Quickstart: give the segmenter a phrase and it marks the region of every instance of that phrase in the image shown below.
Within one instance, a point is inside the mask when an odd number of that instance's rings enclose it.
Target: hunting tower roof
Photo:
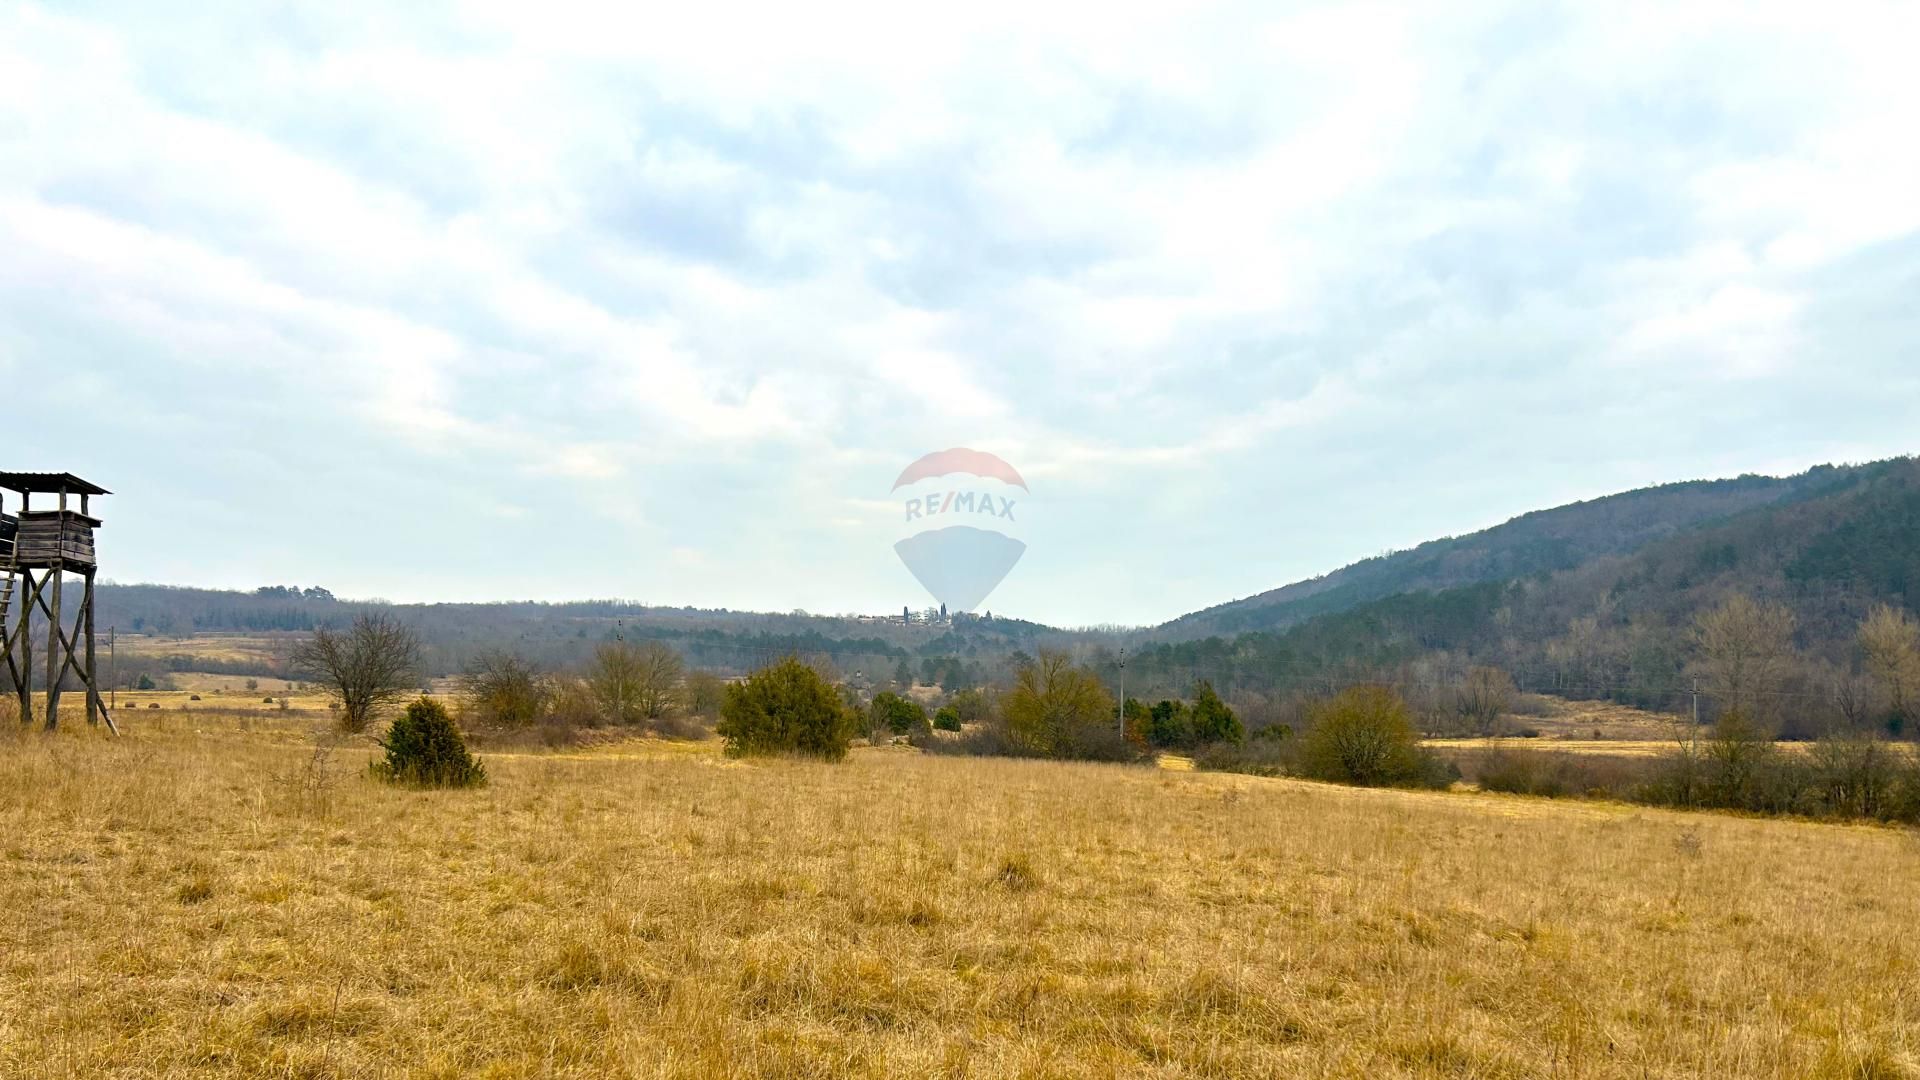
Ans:
[[[64,491],[70,494],[89,495],[107,495],[112,494],[105,489],[68,473],[0,472],[0,488],[25,494],[38,493],[58,493]]]

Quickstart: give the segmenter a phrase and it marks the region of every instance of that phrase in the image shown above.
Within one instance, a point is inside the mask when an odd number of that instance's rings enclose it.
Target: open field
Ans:
[[[1677,744],[1674,739],[1656,740],[1609,740],[1489,738],[1435,738],[1424,740],[1424,744],[1433,749],[1444,751],[1475,751],[1504,750],[1519,752],[1550,752],[1614,756],[1634,758],[1651,758],[1673,752]]]
[[[78,726],[52,738],[4,734],[0,769],[0,1075],[453,1076],[1480,1076],[1890,1077],[1920,1075],[1920,840],[1898,831],[1469,795],[1369,791],[1205,773],[857,751],[845,765],[725,762],[709,743],[632,742],[588,752],[489,754],[490,787],[440,794],[388,788],[365,778],[366,750],[348,747],[316,763],[309,718],[212,725],[163,709],[116,741]]]
[[[1503,720],[1508,731],[1534,730],[1536,737],[1445,737],[1424,739],[1426,746],[1446,752],[1519,751],[1548,751],[1638,759],[1658,757],[1674,752],[1679,737],[1686,729],[1677,718],[1604,701],[1571,701],[1543,698],[1549,711],[1543,716],[1509,716]],[[1775,745],[1793,752],[1804,751],[1810,744],[1803,742],[1783,742]]]
[[[197,673],[182,673],[169,676],[176,688],[164,690],[118,690],[101,695],[113,707],[114,717],[124,727],[147,727],[153,711],[184,712],[210,718],[240,714],[276,715],[282,721],[303,721],[310,725],[321,723],[330,715],[331,694],[310,683],[291,684],[282,680],[259,679],[257,690],[245,690],[247,677]],[[61,723],[85,725],[85,697],[81,691],[69,689],[62,696]],[[454,689],[452,680],[434,680],[436,696],[451,696]],[[43,716],[46,694],[37,690],[34,695],[35,718]],[[283,714],[277,702],[284,698],[288,707]]]
[[[199,634],[188,636],[146,635],[126,633],[117,636],[116,649],[122,658],[183,656],[228,663],[251,663],[272,664],[285,658],[303,635],[282,634],[260,635],[220,634]]]
[[[1534,729],[1541,741],[1672,743],[1679,718],[1605,701],[1577,701],[1546,697],[1535,697],[1547,710],[1543,716],[1507,716],[1505,723],[1509,730]]]
[[[1662,740],[1612,740],[1488,738],[1436,738],[1423,740],[1424,745],[1437,750],[1454,752],[1499,750],[1516,752],[1557,753],[1608,756],[1637,759],[1650,759],[1673,753],[1680,744],[1671,736]],[[1806,741],[1784,741],[1772,744],[1778,749],[1790,753],[1806,753],[1816,745]],[[1702,740],[1711,739],[1710,729],[1704,728],[1699,732]]]

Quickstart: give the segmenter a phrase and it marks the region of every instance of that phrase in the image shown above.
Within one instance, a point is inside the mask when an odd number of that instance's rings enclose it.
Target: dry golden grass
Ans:
[[[1591,740],[1597,730],[1602,740],[1647,741],[1671,740],[1677,717],[1604,701],[1576,701],[1548,698],[1548,715],[1537,717],[1510,717],[1507,722],[1512,729],[1534,728],[1546,739]]]
[[[271,663],[288,654],[298,635],[197,634],[186,636],[151,635],[122,633],[116,639],[117,652],[124,657],[157,657],[186,656],[227,663]]]
[[[293,722],[217,726],[162,712],[115,741],[80,727],[51,738],[0,733],[0,1076],[804,1076],[1911,1077],[1920,1058],[1920,843],[1904,832],[1471,795],[1377,792],[1215,774],[858,751],[845,765],[725,762],[706,745],[635,743],[583,752],[488,754],[492,786],[462,793],[395,790],[364,778],[365,750],[344,749],[314,771],[311,738]]]
[[[1433,749],[1451,751],[1471,751],[1502,750],[1605,755],[1636,758],[1650,758],[1673,753],[1677,746],[1676,739],[1654,740],[1609,740],[1482,738],[1436,738],[1424,740],[1424,744]]]
[[[1549,715],[1537,717],[1508,716],[1503,722],[1509,731],[1533,729],[1538,737],[1524,738],[1449,737],[1424,740],[1435,749],[1459,751],[1510,750],[1549,750],[1557,752],[1639,758],[1660,756],[1674,752],[1678,739],[1687,728],[1677,716],[1651,712],[1605,701],[1573,701],[1548,698]],[[1807,743],[1779,743],[1780,748],[1795,752],[1806,749]]]
[[[1484,738],[1440,738],[1423,740],[1424,745],[1434,749],[1448,751],[1479,751],[1498,750],[1524,752],[1565,753],[1643,759],[1674,754],[1680,745],[1672,736],[1661,740],[1611,740]],[[1777,749],[1790,753],[1806,753],[1816,744],[1800,741],[1774,743]],[[1710,732],[1705,729],[1699,734],[1702,740],[1710,739]]]

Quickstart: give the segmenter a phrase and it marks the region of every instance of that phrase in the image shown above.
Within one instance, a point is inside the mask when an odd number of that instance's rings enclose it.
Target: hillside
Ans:
[[[1439,590],[1573,569],[1605,556],[1629,554],[1655,542],[1762,507],[1813,498],[1848,486],[1885,465],[1850,467],[1825,466],[1797,476],[1779,478],[1750,475],[1734,479],[1672,483],[1526,514],[1489,530],[1427,542],[1413,549],[1368,559],[1319,577],[1185,615],[1157,628],[1155,636],[1164,639],[1283,629],[1318,615],[1335,613],[1399,593]]]
[[[1855,468],[1818,470],[1772,487],[1740,480],[1772,495],[1762,504],[1645,540],[1629,552],[1592,556],[1572,566],[1447,588],[1414,589],[1359,603],[1275,630],[1148,644],[1130,662],[1137,678],[1174,686],[1200,672],[1224,684],[1260,690],[1396,671],[1409,679],[1446,680],[1473,662],[1509,670],[1523,688],[1679,711],[1686,703],[1693,649],[1688,633],[1698,615],[1737,591],[1792,610],[1798,663],[1769,692],[1784,720],[1808,717],[1829,706],[1830,686],[1856,668],[1855,639],[1861,620],[1876,603],[1920,609],[1920,461],[1901,459]],[[1458,542],[1459,550],[1493,553],[1503,548],[1485,535]],[[1398,565],[1410,580],[1437,580],[1415,574],[1411,560]]]

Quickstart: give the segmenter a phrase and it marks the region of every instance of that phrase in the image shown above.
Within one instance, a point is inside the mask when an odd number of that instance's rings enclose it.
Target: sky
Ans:
[[[166,5],[0,0],[0,366],[10,469],[71,470],[118,493],[99,503],[104,577],[237,588],[288,583],[398,601],[606,598],[736,609],[882,613],[929,601],[892,549],[904,515],[892,481],[923,453],[961,446],[996,453],[1022,474],[1025,555],[984,606],[1057,625],[1147,624],[1528,511],[1655,483],[1920,452],[1920,94],[1920,8],[1909,3],[1285,4],[656,5],[504,2]]]

